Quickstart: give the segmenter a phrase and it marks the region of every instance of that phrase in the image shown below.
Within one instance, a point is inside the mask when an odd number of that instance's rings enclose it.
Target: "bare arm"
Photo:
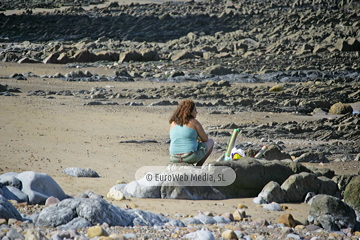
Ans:
[[[194,119],[194,125],[196,132],[197,130],[198,135],[202,142],[206,142],[208,141],[208,137],[204,130],[202,126],[198,121]]]

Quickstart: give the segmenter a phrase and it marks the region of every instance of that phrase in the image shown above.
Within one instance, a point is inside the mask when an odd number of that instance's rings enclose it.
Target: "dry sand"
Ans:
[[[20,81],[12,79],[3,79],[14,73],[32,72],[38,75],[48,74],[53,75],[58,72],[65,73],[72,71],[60,65],[28,64],[6,63],[0,62],[0,84],[12,87],[19,87],[22,92],[14,96],[0,96],[1,105],[0,132],[0,174],[8,172],[36,171],[48,174],[60,185],[67,194],[74,195],[90,190],[105,197],[110,188],[119,182],[127,183],[134,180],[136,170],[143,166],[159,166],[168,164],[168,149],[169,145],[164,142],[168,139],[168,119],[175,107],[152,107],[146,106],[148,100],[144,101],[145,106],[124,106],[120,105],[106,106],[84,106],[83,103],[90,101],[79,97],[55,95],[55,99],[26,95],[31,90],[89,90],[93,87],[105,87],[112,84],[114,92],[119,92],[123,89],[160,86],[175,83],[153,83],[145,81],[139,81],[131,83],[113,82],[67,82],[56,79],[30,78],[26,81]],[[290,209],[280,212],[270,212],[252,203],[252,199],[231,199],[215,201],[205,201],[158,199],[143,199],[132,198],[121,201],[111,202],[121,207],[134,203],[140,209],[172,216],[177,213],[184,215],[195,215],[200,211],[210,211],[216,214],[234,211],[240,202],[248,206],[247,213],[253,219],[260,217],[273,222],[277,222],[277,217],[285,213],[290,213],[298,220],[302,221],[307,218],[309,206],[305,204],[285,204]],[[291,118],[295,120],[305,119],[307,117],[288,114],[254,113],[241,113],[227,116],[221,115],[209,115],[205,108],[199,108],[198,120],[206,127],[231,122],[239,123],[248,122],[287,121]],[[101,178],[79,178],[71,177],[61,172],[68,167],[91,168],[99,174]],[[113,75],[113,70],[101,68],[88,68],[90,72],[100,74]],[[128,140],[155,140],[159,143],[136,144],[132,143],[121,144],[118,142]],[[214,161],[222,154],[216,151],[209,157],[208,162]],[[251,141],[255,143],[260,139],[243,139],[239,136],[238,141]],[[120,104],[129,100],[113,99]]]

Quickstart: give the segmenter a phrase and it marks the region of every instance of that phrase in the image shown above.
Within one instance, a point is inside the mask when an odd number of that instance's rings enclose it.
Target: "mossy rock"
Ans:
[[[340,103],[336,103],[332,105],[329,111],[330,114],[344,114],[351,113],[353,112],[353,108],[350,106],[352,105],[346,104],[339,102]]]
[[[353,177],[346,187],[344,193],[344,202],[351,206],[353,208],[358,211],[360,211],[360,176],[357,176]]]

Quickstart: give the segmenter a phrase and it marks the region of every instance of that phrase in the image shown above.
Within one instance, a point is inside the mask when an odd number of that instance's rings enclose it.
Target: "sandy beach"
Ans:
[[[109,83],[67,82],[56,79],[31,78],[26,81],[19,81],[12,79],[1,79],[0,84],[7,85],[20,88],[21,92],[11,97],[0,96],[2,115],[0,122],[1,140],[1,162],[0,173],[12,172],[33,171],[45,173],[53,177],[67,194],[74,196],[89,190],[106,197],[110,188],[118,183],[128,183],[135,180],[135,171],[143,166],[165,166],[168,162],[168,149],[169,145],[165,143],[168,138],[168,119],[175,107],[124,106],[120,105],[110,106],[84,106],[85,100],[70,96],[57,96],[53,99],[34,96],[27,96],[28,91],[40,89],[63,90],[79,90],[112,85],[115,92],[127,88],[134,88],[154,85],[155,83],[143,81],[128,83]],[[200,201],[161,199],[143,199],[132,198],[121,201],[111,202],[121,207],[134,203],[140,209],[172,216],[177,213],[185,216],[190,215],[197,215],[198,211],[220,214],[235,211],[238,205],[242,203],[248,206],[247,213],[253,219],[266,216],[269,220],[276,221],[278,216],[287,212],[291,213],[299,221],[306,219],[309,206],[305,204],[285,204],[290,208],[284,212],[274,212],[262,209],[257,205],[252,203],[252,199],[235,199]],[[232,115],[225,118],[220,115],[209,115],[205,108],[199,108],[198,120],[206,127],[223,122],[238,121],[247,122],[281,121],[281,114],[251,113]],[[39,75],[69,71],[58,65],[40,65],[9,63],[0,63],[1,77],[6,77],[15,72],[32,72]],[[69,167],[90,168],[99,174],[100,178],[78,178],[65,175],[62,171]],[[159,143],[118,143],[129,140],[154,140]],[[215,150],[207,162],[215,161],[222,153]],[[100,69],[87,69],[100,74],[112,73],[112,70]],[[258,142],[260,139],[243,139],[239,136],[238,141],[249,141]],[[305,118],[302,116],[292,116],[296,118]],[[263,117],[269,114],[270,118]],[[123,100],[117,100],[120,104]]]
[[[135,174],[138,169],[145,166],[166,166],[169,162],[169,118],[176,106],[150,106],[158,100],[181,101],[171,96],[162,99],[150,98],[115,98],[98,100],[111,105],[87,105],[93,100],[82,95],[50,94],[44,96],[28,95],[32,91],[89,91],[94,88],[103,88],[117,93],[140,92],[148,88],[160,89],[168,87],[181,88],[185,91],[199,83],[192,79],[178,82],[164,81],[149,81],[147,77],[154,79],[162,77],[180,68],[182,74],[191,72],[190,77],[198,76],[201,67],[210,66],[220,62],[228,68],[240,69],[239,75],[253,76],[265,74],[258,78],[259,82],[246,83],[238,81],[231,82],[234,86],[259,88],[248,88],[257,93],[257,100],[268,97],[260,87],[269,87],[279,84],[277,80],[271,82],[263,81],[262,77],[272,79],[271,74],[278,70],[285,78],[298,77],[299,82],[311,75],[312,67],[316,65],[318,72],[314,71],[314,76],[320,72],[330,78],[304,80],[304,87],[299,87],[296,81],[290,83],[298,88],[299,99],[294,100],[303,109],[299,102],[308,103],[306,93],[311,94],[312,87],[316,88],[346,85],[346,78],[343,83],[337,82],[343,72],[357,69],[357,62],[349,64],[348,51],[332,51],[334,45],[329,45],[326,54],[319,56],[307,49],[293,58],[293,54],[304,46],[302,42],[293,48],[288,43],[286,51],[279,45],[264,46],[253,42],[247,34],[255,34],[260,37],[260,29],[252,31],[251,26],[243,34],[240,30],[233,33],[246,36],[246,41],[232,44],[245,48],[228,50],[219,47],[217,54],[205,56],[206,50],[194,50],[194,56],[190,59],[171,60],[172,48],[185,48],[189,46],[180,42],[194,35],[199,40],[206,31],[195,31],[198,36],[191,32],[163,43],[154,46],[171,46],[160,55],[170,57],[162,62],[113,62],[102,64],[92,62],[72,67],[77,63],[61,64],[23,63],[0,61],[0,84],[20,91],[11,96],[0,95],[0,173],[32,171],[49,174],[67,194],[73,197],[88,191],[101,195],[108,201],[123,208],[136,208],[171,217],[183,218],[196,215],[200,212],[210,212],[214,215],[234,212],[240,203],[246,206],[247,221],[265,219],[271,223],[277,223],[279,216],[288,213],[305,226],[310,206],[304,203],[284,203],[284,211],[269,211],[254,203],[252,198],[238,198],[219,200],[196,200],[127,198],[119,202],[106,198],[110,188],[119,183],[129,183],[135,180]],[[280,111],[281,107],[293,107],[285,104],[275,111],[255,111],[251,109],[224,114],[228,109],[217,106],[211,107],[199,106],[197,118],[206,130],[213,126],[232,123],[274,126],[283,123],[292,121],[297,122],[327,119],[335,119],[340,116],[324,113],[305,114],[295,111]],[[114,76],[116,70],[124,70],[139,73],[133,82],[119,81],[65,81],[59,78],[47,77],[59,74],[64,75],[77,70],[88,71],[97,76]],[[333,169],[336,174],[359,174],[360,162],[350,161],[332,161],[328,163],[304,163],[305,166]],[[322,140],[316,141],[298,138],[299,139],[269,139],[292,149],[324,144],[340,145],[346,140],[340,139]],[[63,170],[70,167],[89,168],[100,174],[98,178],[74,177],[64,174]],[[215,162],[223,153],[222,147],[228,141],[228,137],[215,136],[215,149],[205,163]],[[236,143],[248,143],[259,146],[263,145],[261,137],[245,137],[240,134]],[[86,39],[80,44],[68,41],[60,46],[70,53],[78,46],[85,46]],[[29,77],[25,80],[17,80],[10,75],[16,74],[32,73],[40,77]],[[86,10],[105,7],[116,0],[111,0],[101,5],[82,7]],[[249,96],[226,96],[228,103],[232,103]],[[262,40],[267,43],[276,36],[269,30]],[[4,11],[4,15],[22,14],[24,9]],[[339,68],[331,66],[340,55],[344,63]],[[360,109],[360,102],[350,103],[356,114]],[[51,12],[55,9],[32,9],[33,13]],[[50,52],[40,51],[31,54],[44,58]],[[205,100],[191,99],[200,103],[220,100],[210,97]],[[163,3],[164,1],[140,0],[136,3]],[[103,38],[108,46],[115,45],[115,40]],[[352,94],[354,99],[359,95],[342,88],[346,96]],[[345,150],[342,154],[336,153],[337,160],[347,157]],[[179,19],[178,12],[174,10],[170,18]],[[125,50],[124,40],[118,47],[119,52]],[[315,104],[324,100],[320,98],[308,100]],[[171,28],[166,30],[170,39],[173,37]],[[211,49],[210,45],[205,44],[202,49]],[[141,37],[153,34],[145,31]],[[214,17],[209,14],[208,20],[213,21]],[[131,4],[129,0],[118,4]],[[358,86],[354,76],[352,84]],[[55,34],[50,27],[48,33]],[[134,41],[139,49],[142,45]],[[221,113],[213,114],[219,108]],[[326,96],[329,103],[333,100]],[[164,15],[153,18],[161,19]],[[131,13],[128,17],[131,24]],[[113,32],[121,32],[121,28]],[[294,37],[289,30],[288,35]],[[201,25],[201,19],[196,23]],[[284,80],[284,86],[289,83]]]

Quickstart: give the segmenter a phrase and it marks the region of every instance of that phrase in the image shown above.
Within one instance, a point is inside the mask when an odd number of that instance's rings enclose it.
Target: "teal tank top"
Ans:
[[[197,139],[198,137],[197,131],[186,126],[175,125],[170,131],[170,137],[171,141],[169,150],[171,155],[172,154],[176,154],[187,153],[193,151],[197,151],[198,145]]]

